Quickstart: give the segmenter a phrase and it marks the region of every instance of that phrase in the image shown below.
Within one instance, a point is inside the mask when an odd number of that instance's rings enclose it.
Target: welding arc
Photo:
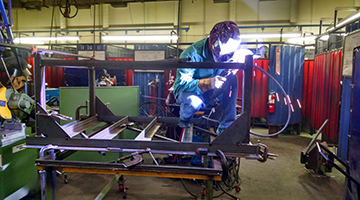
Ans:
[[[261,137],[271,137],[276,136],[283,132],[287,127],[290,121],[291,115],[291,108],[290,103],[287,104],[288,108],[288,114],[287,121],[282,129],[275,133],[267,135],[264,135],[256,133],[250,130],[250,134]],[[270,74],[261,68],[255,65],[252,66],[258,69],[264,73],[276,83],[276,84],[280,89],[285,97],[289,96],[288,95],[284,89],[278,81]]]

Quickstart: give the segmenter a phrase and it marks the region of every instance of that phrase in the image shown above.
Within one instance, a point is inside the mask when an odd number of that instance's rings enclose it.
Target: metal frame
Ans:
[[[145,62],[134,61],[130,62],[89,60],[73,60],[43,59],[39,53],[36,57],[34,70],[36,111],[36,137],[29,137],[25,140],[28,148],[40,148],[40,159],[36,160],[42,179],[42,199],[46,199],[46,189],[45,182],[51,183],[47,179],[51,179],[52,170],[59,169],[71,169],[80,172],[93,173],[105,173],[106,169],[116,174],[124,174],[153,176],[160,172],[164,172],[162,177],[173,177],[175,172],[177,177],[201,177],[208,180],[219,180],[219,175],[228,173],[220,169],[172,166],[146,165],[141,164],[134,166],[129,173],[127,166],[120,163],[115,164],[92,162],[67,161],[61,160],[67,155],[71,155],[71,152],[81,150],[88,151],[111,152],[142,152],[166,154],[197,155],[197,150],[201,149],[201,155],[208,156],[247,157],[257,159],[265,163],[267,156],[267,147],[260,143],[254,145],[249,143],[251,103],[251,93],[253,61],[252,56],[247,56],[244,63],[203,63],[187,62],[183,59]],[[205,69],[209,68],[228,69],[238,69],[243,71],[243,85],[242,112],[236,121],[234,122],[210,143],[185,143],[167,139],[163,141],[149,141],[154,135],[154,131],[161,123],[178,124],[178,118],[163,117],[115,116],[95,95],[95,69],[145,69],[149,70],[166,69],[176,69],[178,68],[192,68]],[[86,120],[74,122],[63,126],[59,125],[45,109],[45,66],[79,68],[88,69],[89,79],[89,116]],[[128,122],[135,122],[148,123],[145,129],[140,132],[137,138],[149,137],[145,140],[111,139],[124,130]],[[81,132],[99,122],[105,122],[109,125],[98,131],[87,135]],[[56,149],[69,151],[63,155],[45,156],[45,150],[51,153]],[[193,124],[206,123],[206,119],[192,119]],[[208,195],[206,199],[212,199],[212,195]],[[79,134],[83,137],[73,137]],[[54,195],[54,190],[50,193]]]
[[[45,145],[50,144],[59,146],[102,147],[125,149],[133,149],[135,150],[149,148],[153,151],[159,152],[163,151],[181,154],[194,154],[197,148],[207,148],[210,154],[215,155],[216,150],[222,150],[228,156],[241,156],[244,154],[259,154],[259,145],[253,145],[243,144],[244,140],[248,139],[248,135],[250,127],[250,110],[251,108],[250,95],[252,80],[252,57],[248,56],[245,63],[203,63],[183,62],[183,60],[142,62],[130,62],[87,60],[73,60],[41,59],[39,54],[35,61],[35,100],[37,104],[36,111],[36,128],[38,137],[42,134],[47,137],[39,137],[27,138],[27,145]],[[45,110],[45,79],[44,66],[85,68],[89,70],[89,103],[90,117],[96,116],[97,121],[116,122],[124,117],[114,115],[103,103],[95,97],[95,69],[150,69],[154,70],[159,69],[196,68],[208,68],[239,69],[244,71],[242,108],[243,112],[237,120],[221,134],[210,143],[186,143],[163,141],[139,141],[115,139],[111,140],[93,140],[90,138],[72,138],[74,135],[66,131],[65,127],[60,126]],[[156,120],[158,122],[168,122],[177,123],[177,120],[164,117]],[[146,117],[128,118],[134,121],[138,120],[148,122],[153,120]]]

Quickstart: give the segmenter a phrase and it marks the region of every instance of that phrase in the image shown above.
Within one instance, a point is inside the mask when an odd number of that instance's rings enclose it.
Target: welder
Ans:
[[[179,105],[180,103],[180,113],[179,126],[185,128],[189,128],[191,124],[191,119],[196,111],[204,107],[212,100],[219,97],[222,101],[222,108],[223,112],[220,118],[218,128],[215,133],[219,134],[231,124],[236,118],[236,107],[238,83],[235,70],[229,72],[223,69],[201,69],[183,68],[177,70],[176,79],[174,85],[174,95]],[[190,58],[190,62],[213,62],[222,63],[231,62],[235,51],[239,48],[241,41],[238,26],[234,21],[223,21],[214,25],[208,37],[196,42],[183,51],[179,58]]]

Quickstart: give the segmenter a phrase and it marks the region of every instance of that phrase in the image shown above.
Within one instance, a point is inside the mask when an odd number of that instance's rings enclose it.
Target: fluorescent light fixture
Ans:
[[[175,35],[132,35],[114,36],[108,35],[106,36],[102,36],[102,39],[105,41],[149,41],[166,40],[177,40],[179,36]]]
[[[24,40],[18,40],[16,39],[18,38],[14,39],[14,43],[21,44],[35,44],[40,45],[38,44],[42,45],[46,43],[43,41],[38,41]]]
[[[25,37],[15,38],[14,41],[15,43],[32,44],[44,44],[44,42],[49,41],[76,41],[80,40],[79,36],[65,36],[61,37]]]
[[[243,39],[257,39],[274,38],[280,38],[281,34],[279,33],[250,33],[252,34],[246,33],[242,33],[241,35],[240,33],[240,38]],[[297,33],[293,32],[295,33],[283,33],[282,36],[283,38],[287,38],[300,37],[301,35],[301,33],[299,32]]]
[[[287,40],[287,42],[292,43],[301,43],[305,41],[306,42],[310,41],[314,41],[315,43],[316,36],[305,36],[307,37],[292,38]]]

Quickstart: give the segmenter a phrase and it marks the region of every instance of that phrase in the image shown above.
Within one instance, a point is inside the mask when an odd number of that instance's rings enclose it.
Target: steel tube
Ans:
[[[120,139],[107,140],[103,140],[75,138],[70,139],[62,138],[51,138],[51,139],[39,137],[28,137],[26,140],[27,145],[37,145],[42,146],[48,145],[50,140],[53,145],[68,147],[86,147],[93,148],[91,147],[102,148],[111,148],[132,149],[136,150],[150,148],[154,154],[155,153],[164,151],[171,152],[186,152],[195,153],[198,148],[207,148],[209,151],[209,153],[214,153],[220,149],[227,155],[233,155],[256,154],[259,152],[259,146],[255,145],[220,144],[196,143],[180,143],[161,141],[139,141]]]
[[[95,86],[95,69],[91,67],[88,72],[89,76],[89,115],[91,116],[95,116],[96,114],[96,105]]]
[[[204,63],[196,62],[186,62],[178,61],[180,62],[159,61],[112,61],[90,60],[71,60],[49,59],[42,59],[42,65],[46,66],[74,68],[81,68],[92,69],[90,68],[99,69],[115,69],[119,70],[128,69],[151,70],[173,70],[179,68],[190,68],[207,69],[211,68],[218,69],[245,69],[245,64],[241,63],[218,63],[202,62]]]
[[[314,137],[309,144],[304,152],[304,154],[307,154],[312,145],[314,144],[317,138],[321,132],[322,130],[328,122],[330,120],[328,119],[327,118],[319,129]]]

